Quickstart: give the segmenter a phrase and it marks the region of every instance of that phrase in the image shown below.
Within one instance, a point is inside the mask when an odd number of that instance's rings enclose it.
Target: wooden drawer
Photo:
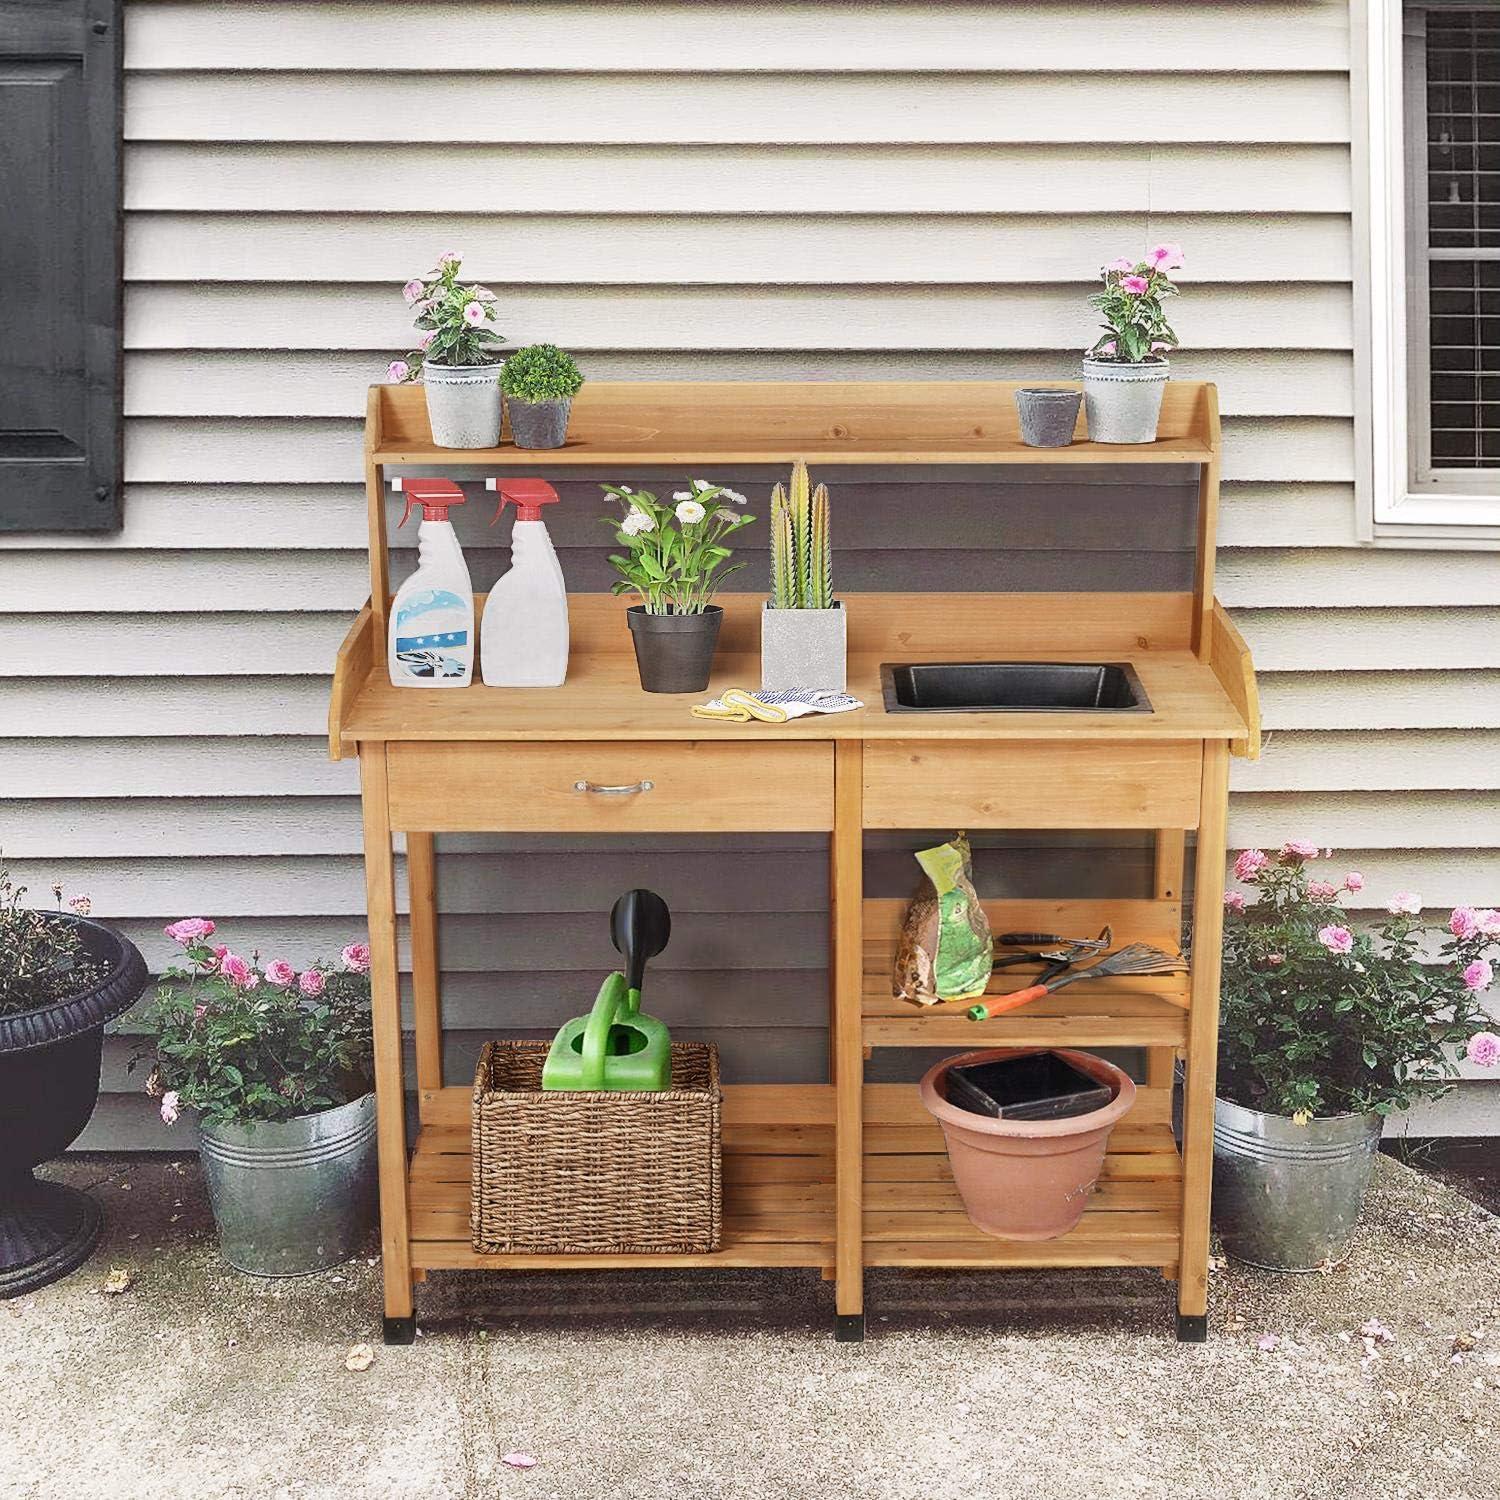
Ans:
[[[1199,741],[1120,742],[1059,741],[866,743],[864,754],[864,826],[871,828],[1190,828],[1198,825],[1202,749]]]
[[[798,831],[832,829],[833,757],[831,744],[749,746],[702,742],[404,743],[386,746],[391,822],[397,830],[557,832]],[[577,789],[581,781],[593,786],[642,789],[612,792]]]

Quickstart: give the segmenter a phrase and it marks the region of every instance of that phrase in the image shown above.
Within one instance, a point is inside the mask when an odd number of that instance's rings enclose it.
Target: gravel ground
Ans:
[[[1092,1500],[1096,1497],[1212,1497],[1216,1500],[1493,1500],[1500,1495],[1500,1220],[1440,1184],[1382,1158],[1358,1249],[1344,1269],[1304,1278],[1217,1267],[1208,1345],[1180,1347],[1172,1338],[1170,1290],[1153,1271],[869,1275],[869,1339],[842,1346],[831,1341],[831,1289],[810,1272],[668,1272],[526,1276],[438,1275],[419,1291],[421,1337],[411,1349],[381,1347],[375,1253],[338,1271],[290,1282],[257,1282],[219,1263],[196,1161],[78,1157],[51,1171],[96,1193],[109,1215],[108,1238],[92,1262],[62,1283],[0,1306],[0,1496],[7,1500],[341,1500],[355,1496],[632,1500],[636,1497],[837,1497],[858,1500]],[[368,1369],[345,1368],[351,1345],[374,1347]],[[104,1290],[114,1267],[131,1278],[124,1292]],[[506,1467],[512,1453],[535,1456],[533,1469]]]

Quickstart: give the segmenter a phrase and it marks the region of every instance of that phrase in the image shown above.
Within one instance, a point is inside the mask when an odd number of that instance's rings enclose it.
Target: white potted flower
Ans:
[[[499,445],[501,429],[501,336],[494,328],[496,294],[482,285],[460,283],[461,254],[447,251],[435,269],[404,284],[403,296],[415,315],[415,327],[421,331],[418,348],[390,364],[387,378],[396,383],[423,379],[433,442],[436,446],[455,449],[492,448]]]
[[[1089,440],[1102,443],[1145,444],[1155,440],[1164,387],[1171,370],[1165,353],[1179,344],[1163,310],[1163,302],[1179,293],[1167,273],[1184,265],[1182,249],[1175,244],[1160,244],[1138,263],[1120,257],[1102,268],[1103,289],[1089,300],[1102,317],[1103,333],[1083,359],[1083,387]]]

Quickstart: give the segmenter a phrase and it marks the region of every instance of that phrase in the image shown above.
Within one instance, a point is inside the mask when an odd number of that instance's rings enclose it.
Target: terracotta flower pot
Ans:
[[[1135,1085],[1124,1072],[1102,1059],[1083,1052],[1057,1049],[1059,1056],[1113,1090],[1112,1103],[1088,1114],[1054,1120],[1010,1120],[975,1114],[947,1102],[946,1073],[953,1067],[1003,1059],[1042,1049],[984,1049],[946,1058],[929,1070],[920,1083],[921,1101],[942,1127],[956,1184],[969,1218],[979,1230],[998,1238],[1028,1241],[1056,1239],[1078,1224],[1101,1169],[1111,1129],[1135,1103]]]

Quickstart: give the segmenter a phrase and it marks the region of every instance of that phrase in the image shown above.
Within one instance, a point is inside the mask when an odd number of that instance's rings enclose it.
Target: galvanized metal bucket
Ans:
[[[1213,1217],[1226,1253],[1237,1260],[1266,1269],[1305,1272],[1340,1263],[1349,1253],[1381,1135],[1382,1117],[1374,1113],[1313,1118],[1305,1125],[1218,1099],[1215,1105],[1213,1190]]]
[[[502,400],[500,386],[501,363],[478,366],[447,366],[425,363],[422,374],[433,444],[438,447],[458,449],[491,448],[499,446],[502,420]]]
[[[1170,372],[1168,361],[1159,359],[1152,363],[1134,364],[1085,358],[1083,362],[1083,388],[1088,436],[1092,442],[1115,444],[1141,444],[1155,441],[1165,386]]]
[[[373,1217],[377,1180],[375,1097],[372,1093],[347,1104],[286,1122],[200,1127],[200,1156],[220,1237],[221,1254],[233,1267],[254,1275],[276,1277],[311,1274],[349,1260],[360,1248]]]

